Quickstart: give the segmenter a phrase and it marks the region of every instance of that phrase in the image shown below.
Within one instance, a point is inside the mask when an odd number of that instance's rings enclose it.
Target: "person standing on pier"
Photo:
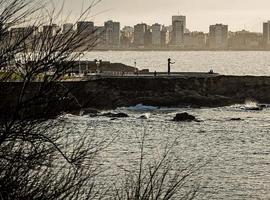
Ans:
[[[175,64],[175,62],[171,62],[171,58],[168,58],[168,75],[170,75],[171,71],[171,65],[174,64]]]

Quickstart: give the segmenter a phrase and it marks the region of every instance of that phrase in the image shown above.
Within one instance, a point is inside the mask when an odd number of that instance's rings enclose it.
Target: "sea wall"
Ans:
[[[41,114],[48,111],[50,113],[57,109],[57,112],[76,110],[88,107],[100,109],[111,109],[124,106],[130,106],[142,103],[146,105],[161,106],[184,106],[189,105],[195,107],[215,107],[228,105],[238,103],[243,103],[247,100],[254,100],[263,103],[270,103],[270,77],[238,76],[208,76],[192,77],[188,76],[180,77],[140,77],[135,76],[133,77],[114,77],[98,78],[97,80],[64,82],[53,83],[48,85],[36,82],[32,83],[26,87],[26,93],[24,100],[38,97],[38,103],[30,103],[35,106],[35,111],[39,102],[45,103],[49,105],[50,110],[45,106]],[[6,116],[11,110],[16,103],[19,96],[20,89],[22,88],[22,83],[18,82],[2,82],[0,85],[0,105],[1,115]],[[41,97],[45,95],[45,100]],[[42,95],[41,91],[45,92]]]
[[[236,103],[243,103],[247,100],[254,100],[263,103],[270,103],[270,77],[235,76],[216,76],[210,77],[205,77],[117,77],[105,78],[92,81],[70,83],[66,83],[69,88],[75,86],[76,89],[72,92],[83,107],[110,108],[135,105],[141,103],[148,105],[163,106],[179,106],[188,105],[196,107],[212,107],[228,105]]]

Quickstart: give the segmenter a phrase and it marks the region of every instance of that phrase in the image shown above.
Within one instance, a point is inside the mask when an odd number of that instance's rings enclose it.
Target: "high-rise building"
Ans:
[[[270,21],[263,23],[263,46],[266,47],[270,47]]]
[[[167,45],[167,34],[168,32],[166,27],[164,26],[163,25],[161,32],[161,46],[164,47]]]
[[[106,22],[105,21],[104,28],[105,26],[106,43],[109,46],[119,47],[120,43],[120,23],[118,22],[114,22],[111,20]]]
[[[94,36],[93,34],[96,48],[100,48],[104,49],[106,45],[106,40],[105,27],[103,26],[97,26],[95,27]]]
[[[133,41],[134,46],[138,47],[145,46],[145,34],[147,30],[147,24],[143,23],[139,24],[138,24],[134,26],[134,43]]]
[[[43,35],[45,35],[47,37],[52,37],[56,35],[61,29],[58,25],[54,24],[50,24],[52,25],[47,25],[43,26]]]
[[[126,26],[122,29],[121,34],[121,41],[120,39],[121,47],[127,48],[130,47],[133,41],[134,33],[134,28],[129,26]]]
[[[30,37],[38,34],[38,27],[32,26],[28,26],[30,27],[22,27],[12,28],[10,31],[11,37],[15,39],[18,38],[16,39],[23,37]]]
[[[186,29],[186,16],[178,15],[174,16],[172,16],[172,23],[175,21],[180,21],[183,23],[184,29],[184,33]]]
[[[144,44],[145,47],[151,47],[152,45],[152,34],[151,30],[149,26],[147,26],[147,29],[145,33]]]
[[[153,24],[151,28],[152,30],[152,45],[155,46],[161,46],[161,25],[156,23],[154,24]]]
[[[262,35],[261,33],[251,32],[244,30],[240,31],[234,32],[229,32],[228,45],[230,49],[242,50],[257,49],[261,47]]]
[[[209,48],[214,49],[224,49],[228,48],[228,25],[218,24],[214,25],[211,25],[209,29]]]
[[[184,34],[186,23],[186,17],[184,16],[173,16],[172,19],[172,30],[171,41],[171,45],[179,47],[182,47],[184,44]]]
[[[122,30],[122,33],[123,35],[131,40],[133,39],[134,35],[134,28],[129,26],[125,26]]]
[[[185,48],[192,49],[204,49],[206,46],[206,35],[202,32],[192,32],[188,33],[185,33],[184,38],[184,42]]]
[[[75,30],[73,30],[74,26],[72,23],[67,23],[63,25],[63,28],[62,33],[64,34],[71,33]]]
[[[92,34],[93,34],[94,30],[94,22],[88,21],[81,21],[77,22],[77,32],[80,34],[88,36]]]

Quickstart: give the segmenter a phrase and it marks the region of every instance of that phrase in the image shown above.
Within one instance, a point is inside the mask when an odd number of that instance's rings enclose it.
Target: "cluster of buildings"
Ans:
[[[186,24],[186,16],[177,15],[179,16],[172,16],[172,25],[167,26],[156,23],[152,25],[149,25],[145,23],[136,24],[134,27],[126,26],[121,29],[120,22],[110,21],[105,22],[103,26],[95,26],[94,22],[88,21],[81,21],[76,23],[75,25],[70,23],[65,24],[61,27],[55,24],[43,26],[42,30],[31,30],[33,33],[38,32],[43,32],[49,37],[53,36],[58,33],[65,34],[72,32],[77,32],[84,37],[89,37],[94,36],[95,40],[95,48],[101,50],[150,49],[159,49],[163,50],[167,49],[172,50],[223,50],[251,50],[270,49],[270,21],[263,23],[263,33],[250,32],[245,30],[234,32],[230,32],[227,25],[220,24],[210,25],[208,33],[200,32],[192,32],[187,29]],[[12,36],[16,37],[19,33],[27,31],[31,27],[23,27],[19,28],[15,28],[10,31]]]
[[[124,27],[121,31],[120,47],[123,48],[152,49],[189,50],[249,50],[270,49],[270,21],[265,23],[264,24],[264,29],[263,33],[250,32],[245,30],[234,32],[229,31],[228,25],[220,24],[210,25],[208,33],[194,31],[194,32],[189,31],[186,26],[186,16],[172,16],[172,25],[168,26],[161,25],[156,23],[151,26],[143,23],[135,25],[134,27]]]

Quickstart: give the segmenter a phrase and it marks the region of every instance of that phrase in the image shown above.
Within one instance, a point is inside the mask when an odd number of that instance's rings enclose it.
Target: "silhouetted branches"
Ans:
[[[145,136],[143,136],[138,169],[129,174],[122,185],[117,184],[115,190],[109,191],[107,181],[101,183],[97,181],[98,175],[104,171],[99,164],[99,152],[108,145],[108,141],[102,138],[98,140],[87,131],[83,132],[74,128],[67,131],[65,122],[51,118],[56,116],[68,106],[81,108],[72,94],[72,90],[64,85],[62,80],[73,66],[72,61],[77,60],[83,51],[92,50],[98,41],[99,35],[94,28],[91,32],[81,29],[74,31],[75,27],[63,33],[56,23],[64,9],[61,5],[59,9],[52,5],[48,8],[46,2],[27,0],[0,0],[0,81],[1,85],[0,92],[1,103],[0,124],[0,199],[9,200],[21,199],[25,200],[34,199],[42,200],[87,199],[121,199],[143,200],[162,199],[167,200],[180,197],[184,199],[191,199],[195,197],[198,191],[196,187],[192,190],[180,192],[197,166],[191,166],[187,168],[175,168],[167,150],[160,160],[152,163],[146,161],[144,147]],[[89,6],[85,8],[74,23],[74,27],[79,21],[85,20],[91,10],[100,0],[91,2]],[[19,27],[24,24],[28,27]]]
[[[0,96],[6,104],[1,105],[0,148],[0,199],[79,199],[91,199],[100,192],[95,188],[95,178],[101,170],[94,165],[94,160],[104,145],[104,141],[93,143],[94,139],[88,136],[80,135],[78,140],[73,134],[72,140],[67,139],[70,133],[64,131],[63,125],[56,120],[47,120],[51,110],[70,95],[70,91],[62,86],[60,79],[70,67],[69,62],[78,58],[79,51],[89,50],[94,47],[96,40],[93,32],[87,37],[82,36],[80,32],[70,30],[70,32],[63,33],[52,23],[62,11],[57,12],[57,8],[51,8],[51,15],[39,16],[45,8],[45,4],[41,4],[37,1],[19,0],[1,0],[0,5],[0,66],[3,71],[0,83],[9,85],[9,81],[18,81],[15,89],[11,87],[4,88],[3,94],[10,90],[13,99],[8,96]],[[86,18],[86,13],[93,7],[92,3],[78,19]],[[34,16],[36,21],[26,27],[20,27],[20,25],[29,23]],[[32,83],[39,80],[33,89]],[[58,93],[60,89],[62,92],[59,96]]]
[[[165,148],[163,155],[157,159],[146,158],[145,142],[147,141],[146,134],[146,130],[141,138],[140,147],[140,154],[139,163],[135,166],[138,166],[138,169],[124,170],[128,172],[120,184],[115,183],[114,198],[112,199],[119,200],[127,199],[134,200],[163,200],[178,199],[189,200],[194,199],[197,195],[200,188],[198,184],[194,183],[191,178],[197,173],[202,166],[202,163],[198,162],[195,164],[190,164],[187,166],[178,166],[175,162],[176,159],[171,155],[171,151],[175,146],[174,142],[170,147]]]

